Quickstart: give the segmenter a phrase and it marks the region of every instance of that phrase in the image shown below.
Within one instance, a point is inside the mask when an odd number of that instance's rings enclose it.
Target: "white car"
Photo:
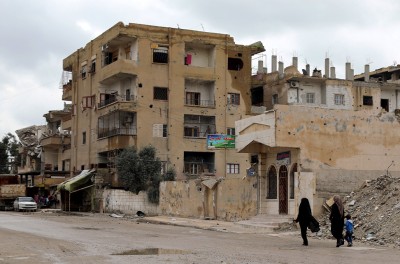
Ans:
[[[37,204],[33,198],[31,197],[19,197],[14,201],[13,206],[14,210],[17,211],[23,210],[28,211],[37,211]]]

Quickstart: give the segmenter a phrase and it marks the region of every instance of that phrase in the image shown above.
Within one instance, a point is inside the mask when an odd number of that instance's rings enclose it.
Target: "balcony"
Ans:
[[[215,154],[212,152],[184,152],[184,172],[188,178],[195,178],[201,176],[214,176],[215,168]]]
[[[63,88],[62,100],[67,101],[72,101],[72,81],[71,79],[68,83],[64,84],[63,84],[62,88]]]
[[[138,75],[137,74],[137,62],[132,60],[119,58],[115,61],[109,64],[105,65],[102,69],[101,73],[100,82],[102,84],[108,84],[113,83],[119,80]]]
[[[186,98],[185,101],[185,105],[188,106],[206,107],[207,108],[215,108],[215,101],[213,100],[202,100],[192,99]]]
[[[129,128],[121,128],[103,129],[99,130],[98,137],[99,139],[103,138],[116,136],[123,135],[137,135],[137,131],[136,127],[133,127]]]
[[[214,163],[204,162],[184,162],[184,172],[187,177],[191,178],[195,178],[201,176],[215,176],[214,171],[215,165]]]
[[[62,119],[62,121],[61,126],[63,130],[71,130],[72,126],[72,120],[71,116],[69,116]]]
[[[71,138],[68,136],[61,135],[57,134],[54,134],[52,135],[42,139],[40,142],[40,144],[44,147],[55,148],[59,148],[65,145],[70,145],[71,143]]]

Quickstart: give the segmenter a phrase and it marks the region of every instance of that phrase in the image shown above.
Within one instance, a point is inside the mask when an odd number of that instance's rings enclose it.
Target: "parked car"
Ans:
[[[13,205],[15,211],[25,210],[26,211],[37,211],[37,204],[33,198],[31,197],[17,197],[14,202]]]

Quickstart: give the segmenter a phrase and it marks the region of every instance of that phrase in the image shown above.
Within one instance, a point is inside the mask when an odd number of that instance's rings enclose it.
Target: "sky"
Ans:
[[[110,1],[98,0],[1,0],[0,7],[2,14],[0,21],[0,141],[6,133],[33,125],[46,125],[43,115],[50,110],[62,110],[64,105],[60,83],[62,75],[62,60],[120,21],[125,24],[134,23],[228,34],[234,38],[236,44],[248,45],[261,40],[267,51],[254,57],[254,69],[258,60],[264,60],[264,67],[271,68],[271,55],[277,55],[278,59],[284,62],[285,67],[290,65],[293,56],[297,56],[300,70],[307,62],[312,69],[316,67],[324,72],[324,59],[330,57],[331,65],[336,67],[337,78],[344,78],[344,67],[346,62],[350,62],[356,74],[362,73],[365,64],[369,63],[372,70],[400,63],[400,1],[396,0],[232,0],[150,0],[114,0]]]

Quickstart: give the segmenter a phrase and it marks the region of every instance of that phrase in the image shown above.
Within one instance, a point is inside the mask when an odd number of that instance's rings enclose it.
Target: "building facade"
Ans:
[[[173,166],[177,174],[177,179],[192,179],[204,176],[217,177],[242,177],[249,162],[249,154],[237,153],[233,146],[217,148],[209,144],[211,139],[208,135],[220,135],[227,138],[235,138],[235,122],[251,112],[250,88],[251,84],[251,56],[265,50],[260,42],[250,46],[236,45],[230,35],[134,24],[125,25],[120,22],[63,60],[63,100],[72,103],[72,119],[63,123],[63,130],[71,130],[71,141],[70,158],[62,162],[70,166],[71,174],[75,175],[80,171],[93,168],[104,172],[104,181],[114,187],[121,187],[115,168],[115,158],[121,150],[130,147],[142,148],[150,144],[157,149],[157,155],[163,163],[163,170]]]
[[[259,213],[295,215],[300,198],[308,197],[316,214],[321,212],[324,202],[335,194],[346,195],[358,188],[367,180],[376,178],[383,174],[400,175],[400,168],[393,165],[399,164],[400,142],[398,133],[400,116],[398,110],[400,106],[399,96],[400,86],[398,74],[393,68],[381,69],[377,72],[369,72],[369,66],[364,74],[354,76],[349,64],[346,65],[347,74],[345,79],[336,78],[334,69],[326,68],[324,76],[316,68],[311,74],[309,67],[301,73],[297,70],[297,66],[294,62],[293,65],[286,68],[281,67],[270,73],[259,71],[258,75],[253,77],[253,104],[266,106],[267,111],[261,115],[247,118],[236,122],[236,148],[241,153],[259,153],[260,158],[259,173],[259,192],[258,201],[260,209]],[[387,77],[377,76],[383,74]]]

